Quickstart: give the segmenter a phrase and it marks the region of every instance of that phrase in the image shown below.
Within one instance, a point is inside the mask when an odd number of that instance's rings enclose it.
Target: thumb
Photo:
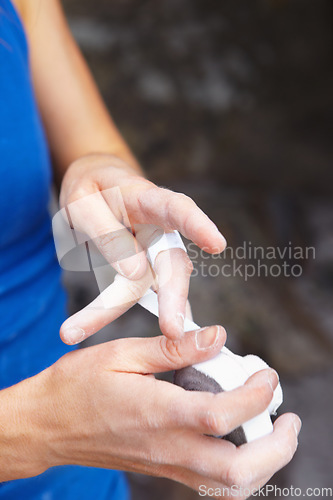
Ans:
[[[224,344],[226,339],[226,333],[222,326],[211,326],[194,331],[185,333],[181,339],[173,340],[161,335],[161,336],[150,338],[132,338],[115,340],[103,345],[101,354],[104,359],[104,365],[108,370],[143,374],[164,372],[181,368],[213,358],[220,351]]]

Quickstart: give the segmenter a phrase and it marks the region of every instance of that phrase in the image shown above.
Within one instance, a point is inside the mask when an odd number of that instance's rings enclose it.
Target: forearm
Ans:
[[[53,410],[49,407],[45,381],[48,376],[47,370],[36,376],[25,380],[0,392],[0,482],[35,476],[41,473],[51,466],[55,465],[50,446],[50,434],[47,422],[47,414]]]
[[[38,2],[25,2],[24,18],[29,41],[31,66],[36,94],[49,141],[56,178],[60,182],[68,167],[72,162],[81,157],[92,154],[100,153],[113,155],[121,159],[142,175],[140,166],[116,127],[104,103],[86,63],[71,34],[59,2],[55,0],[42,0]]]

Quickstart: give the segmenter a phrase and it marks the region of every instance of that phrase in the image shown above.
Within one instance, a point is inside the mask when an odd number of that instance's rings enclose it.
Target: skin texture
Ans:
[[[296,450],[300,421],[296,415],[286,414],[277,419],[272,435],[237,448],[229,442],[209,437],[205,434],[225,435],[242,423],[263,411],[271,400],[279,378],[273,370],[264,370],[252,376],[244,386],[230,392],[217,394],[185,391],[181,388],[154,378],[154,373],[180,368],[212,357],[220,350],[225,339],[223,327],[210,327],[204,330],[186,333],[180,341],[172,341],[163,336],[147,339],[123,339],[69,353],[44,372],[1,393],[0,418],[2,429],[0,441],[2,452],[0,459],[0,481],[38,474],[52,465],[75,464],[114,468],[170,478],[197,489],[201,483],[214,488],[229,488],[233,485],[254,489],[265,483],[276,471],[288,463]],[[11,423],[5,420],[10,413]],[[17,405],[11,404],[15,396]]]
[[[115,255],[104,233],[129,224],[134,229],[138,252],[134,259],[122,259],[119,278],[109,295],[121,293],[125,305],[109,309],[87,308],[65,322],[60,333],[65,341],[73,343],[90,335],[122,313],[146,287],[153,285],[159,294],[160,323],[164,336],[151,339],[124,339],[70,353],[38,375],[0,392],[0,481],[37,475],[53,465],[76,464],[124,469],[173,479],[196,489],[202,484],[213,487],[237,485],[259,487],[290,460],[296,449],[300,421],[296,415],[283,415],[276,421],[274,434],[236,449],[231,443],[212,439],[204,434],[226,434],[268,406],[277,381],[275,372],[263,371],[253,376],[242,388],[224,394],[190,393],[178,387],[155,379],[154,373],[180,368],[214,357],[223,345],[225,334],[221,327],[204,330],[199,338],[194,332],[183,334],[181,318],[185,311],[191,263],[181,250],[171,250],[173,272],[169,280],[163,276],[167,255],[163,251],[156,259],[156,275],[152,274],[140,249],[150,237],[147,224],[160,226],[165,230],[177,229],[208,252],[221,252],[225,246],[225,240],[214,225],[188,197],[155,186],[144,178],[141,169],[110,118],[84,61],[69,31],[58,0],[15,0],[24,22],[29,42],[33,82],[52,153],[55,175],[61,188],[61,205],[66,208],[73,203],[96,193],[98,201],[83,203],[82,210],[72,213],[75,227],[88,232],[109,261],[117,265],[118,248]],[[119,186],[129,220],[125,220],[104,191]],[[125,247],[133,241],[134,233],[125,235]]]

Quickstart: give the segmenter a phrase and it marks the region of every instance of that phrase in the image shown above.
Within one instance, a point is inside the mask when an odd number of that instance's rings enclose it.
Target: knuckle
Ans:
[[[151,204],[156,200],[158,200],[161,188],[160,188],[153,184],[152,186],[147,189],[145,189],[137,194],[137,200],[138,206],[140,210],[141,211],[146,214],[151,212]]]
[[[171,191],[167,190],[169,195],[166,206],[167,206],[167,210],[169,214],[176,212],[177,212],[184,203],[195,203],[188,196],[182,193],[175,193]]]
[[[173,341],[169,339],[164,336],[160,336],[160,347],[162,354],[168,365],[172,367],[182,365],[184,360],[182,354],[180,350],[180,345],[178,341]]]
[[[223,407],[222,409],[218,399],[221,394],[206,393],[205,398],[197,409],[198,419],[198,424],[201,428],[205,429],[205,433],[216,436],[223,436],[229,433],[228,414]]]
[[[105,228],[101,227],[96,230],[96,235],[94,239],[94,242],[99,250],[104,256],[107,260],[112,261],[117,261],[121,258],[122,254],[122,250],[120,244],[118,243],[122,236],[119,233],[110,231],[110,228]]]
[[[81,183],[75,187],[68,197],[68,204],[73,203],[86,197],[90,195],[91,194],[91,190],[84,184]]]
[[[194,201],[187,195],[183,193],[175,193],[176,199],[179,201],[185,202],[190,204],[194,204]]]
[[[189,421],[191,426],[197,431],[212,436],[221,436],[225,434],[226,426],[219,407],[217,407],[219,394],[208,392],[187,391],[188,397],[186,401],[187,416],[191,416]]]
[[[116,231],[101,227],[97,231],[97,235],[95,239],[96,244],[100,251],[118,260],[131,257],[135,255],[135,249],[131,249],[125,234],[124,231]]]
[[[251,473],[243,469],[238,462],[239,461],[234,460],[227,470],[225,481],[228,487],[236,486],[240,489],[244,489],[248,488],[251,483]]]
[[[227,424],[223,415],[217,414],[214,412],[208,411],[205,416],[205,420],[204,422],[206,429],[208,429],[209,434],[213,435],[214,436],[223,436],[227,434],[228,434]]]

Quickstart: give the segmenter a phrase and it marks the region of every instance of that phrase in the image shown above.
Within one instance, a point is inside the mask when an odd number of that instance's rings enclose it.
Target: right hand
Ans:
[[[237,448],[228,441],[212,438],[207,435],[226,435],[241,424],[262,412],[268,406],[278,381],[274,370],[263,370],[252,376],[245,385],[235,390],[218,394],[186,391],[170,383],[155,379],[154,373],[173,370],[212,358],[220,351],[225,340],[225,331],[220,327],[211,327],[207,329],[186,333],[180,341],[172,341],[166,337],[121,339],[69,353],[39,375],[39,397],[43,399],[39,404],[39,435],[43,436],[43,448],[38,451],[44,458],[44,469],[56,465],[72,464],[119,469],[170,478],[197,490],[202,483],[208,487],[229,488],[233,485],[254,490],[265,484],[274,473],[289,462],[296,450],[300,421],[296,415],[286,414],[276,420],[273,434]]]

